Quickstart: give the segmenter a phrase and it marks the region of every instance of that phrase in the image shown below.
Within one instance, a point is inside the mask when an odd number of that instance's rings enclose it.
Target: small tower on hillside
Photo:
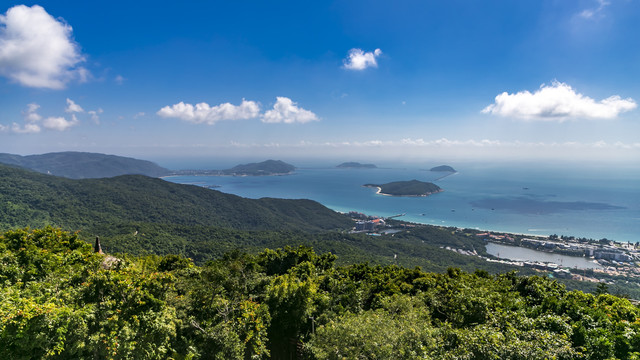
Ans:
[[[100,240],[98,236],[96,236],[96,238],[94,248],[94,252],[102,254],[104,254],[104,253],[101,247]]]

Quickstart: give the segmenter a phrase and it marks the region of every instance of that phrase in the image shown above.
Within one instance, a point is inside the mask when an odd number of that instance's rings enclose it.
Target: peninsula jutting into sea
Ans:
[[[228,169],[220,170],[180,170],[172,172],[171,175],[212,176],[263,176],[286,175],[293,173],[297,167],[279,160],[267,160],[262,162],[256,163],[241,164]]]

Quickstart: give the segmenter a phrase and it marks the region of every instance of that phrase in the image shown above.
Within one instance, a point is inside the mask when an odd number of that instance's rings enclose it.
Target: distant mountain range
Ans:
[[[27,168],[42,173],[74,179],[99,178],[112,177],[121,175],[134,174],[144,175],[152,177],[158,177],[170,174],[170,170],[163,168],[152,162],[148,161],[125,157],[95,153],[81,152],[60,152],[38,155],[23,156],[4,153],[0,155],[0,163]]]
[[[364,164],[357,162],[346,162],[335,166],[338,168],[367,168],[365,169],[377,168],[377,166],[373,164]]]

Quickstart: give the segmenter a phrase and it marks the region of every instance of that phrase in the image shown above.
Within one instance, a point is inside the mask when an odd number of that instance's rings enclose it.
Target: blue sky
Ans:
[[[511,160],[623,161],[638,164],[640,157],[640,45],[639,28],[640,2],[628,0],[554,1],[399,1],[275,2],[255,1],[125,2],[49,1],[0,4],[0,152],[31,154],[70,150],[108,153],[162,161],[191,158],[262,160],[266,158],[309,159],[450,161]]]

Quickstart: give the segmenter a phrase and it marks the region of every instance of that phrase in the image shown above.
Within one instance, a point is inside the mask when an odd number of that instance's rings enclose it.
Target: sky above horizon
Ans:
[[[625,162],[640,166],[640,71],[639,2],[631,0],[537,1],[432,1],[240,2],[194,1],[181,3],[154,1],[96,3],[73,1],[0,2],[0,152],[25,155],[62,151],[88,151],[130,156],[158,161],[193,158],[228,159],[341,159],[345,161],[406,161],[541,160]]]

